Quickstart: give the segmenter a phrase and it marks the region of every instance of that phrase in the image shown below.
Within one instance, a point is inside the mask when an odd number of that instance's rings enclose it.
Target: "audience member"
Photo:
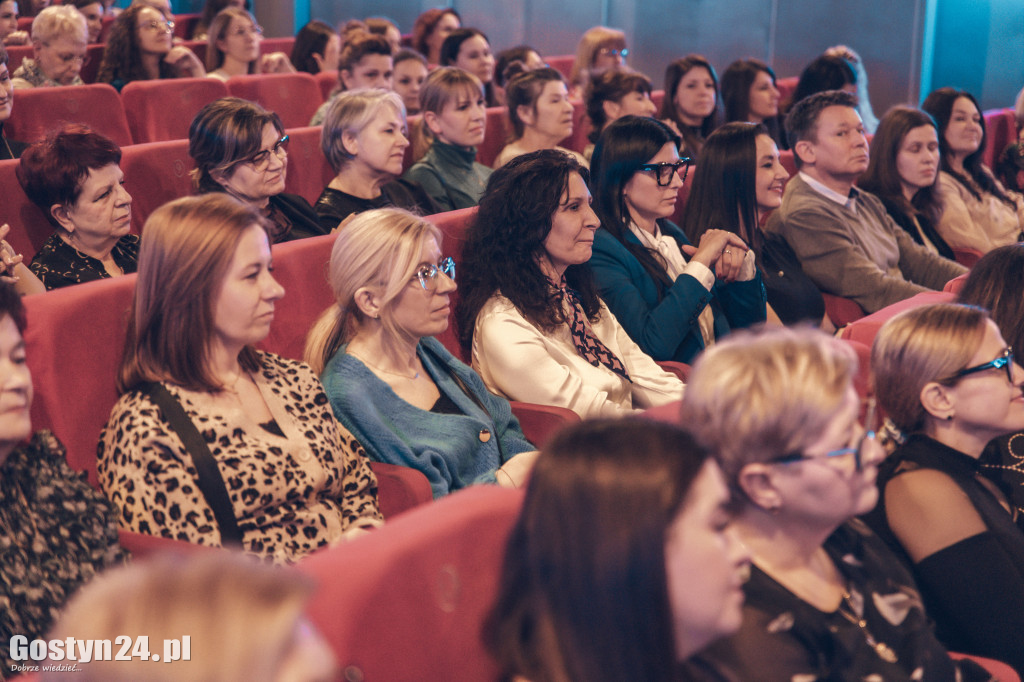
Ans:
[[[0,660],[7,675],[15,664],[25,664],[11,659],[11,637],[19,634],[30,641],[44,636],[69,596],[103,569],[127,558],[118,546],[116,514],[113,506],[66,463],[63,444],[49,431],[32,432],[30,410],[33,394],[32,382],[25,356],[24,334],[26,318],[21,298],[11,285],[0,281],[0,399],[4,406],[4,416],[0,424],[0,513],[4,519],[0,533],[0,591]]]
[[[455,66],[475,75],[484,86],[487,107],[499,105],[493,93],[493,83],[495,62],[487,36],[475,28],[461,28],[451,32],[442,45],[440,55],[440,66]]]
[[[540,55],[533,47],[526,45],[520,45],[503,51],[497,55],[492,87],[497,107],[507,105],[505,89],[508,80],[505,75],[506,69],[514,62],[521,62],[525,71],[534,70],[548,66]]]
[[[624,116],[631,115],[646,117],[653,117],[658,110],[650,97],[652,89],[650,80],[642,74],[628,69],[615,68],[607,70],[589,80],[584,92],[583,100],[592,128],[588,135],[589,143],[583,153],[589,163],[593,154],[594,147],[603,130],[612,122]]]
[[[857,181],[859,188],[875,195],[882,202],[890,217],[918,243],[949,259],[955,259],[954,252],[934,228],[944,208],[935,182],[938,178],[940,153],[937,127],[933,118],[922,110],[906,107],[894,107],[885,114],[871,143],[870,161],[866,172]]]
[[[110,84],[119,91],[129,82],[136,80],[147,80],[178,77],[205,77],[205,69],[195,54],[185,46],[172,44],[173,22],[168,20],[160,11],[148,6],[134,5],[120,13],[111,26],[97,80]]]
[[[699,658],[726,671],[721,679],[756,680],[884,680],[889,681],[991,679],[972,663],[955,664],[935,636],[910,575],[877,536],[855,517],[873,509],[879,496],[874,479],[885,454],[872,431],[873,405],[867,406],[867,431],[858,422],[861,404],[852,382],[857,370],[856,354],[849,346],[816,330],[773,327],[755,333],[739,332],[703,354],[694,367],[683,405],[682,422],[691,425],[698,440],[716,454],[739,508],[735,523],[738,534],[752,555],[750,578],[744,587],[743,623],[737,634],[713,645]]]
[[[346,39],[342,48],[338,68],[338,86],[317,110],[309,125],[322,125],[328,108],[341,92],[368,88],[391,90],[393,83],[393,59],[390,47],[382,37],[363,33],[356,33],[353,37]]]
[[[817,57],[805,67],[801,73],[789,104],[791,106],[811,95],[828,90],[843,90],[856,96],[858,93],[857,78],[852,66],[843,57],[824,54]]]
[[[1016,242],[1021,239],[1024,216],[1024,196],[1006,190],[982,161],[986,138],[985,123],[975,98],[969,93],[947,87],[931,92],[921,107],[933,116],[938,125],[941,162],[939,184],[943,206],[942,214],[936,227],[938,232],[952,248],[970,248],[986,253],[996,247]]]
[[[132,198],[123,186],[124,175],[119,166],[122,151],[115,143],[79,124],[67,124],[25,150],[16,171],[19,182],[30,200],[38,206],[56,230],[32,260],[29,268],[42,282],[47,290],[135,272],[140,238],[130,232]]]
[[[629,53],[626,42],[625,34],[620,30],[603,26],[598,26],[590,28],[583,34],[577,46],[576,57],[571,70],[569,79],[574,97],[581,97],[590,79],[610,68],[620,68],[625,66],[625,60]]]
[[[8,66],[9,57],[5,47],[0,43],[0,144],[0,160],[19,158],[28,145],[22,142],[7,138],[3,130],[4,124],[9,118],[13,109],[14,89]]]
[[[207,76],[226,81],[229,77],[259,73],[293,73],[297,71],[283,51],[260,55],[260,46],[263,30],[250,13],[243,9],[231,7],[224,10],[216,16],[210,26],[206,56]]]
[[[74,596],[49,637],[53,639],[115,642],[127,631],[134,638],[146,638],[157,656],[167,655],[160,649],[175,641],[183,650],[182,635],[188,634],[188,660],[144,660],[133,655],[126,660],[104,660],[103,656],[75,662],[74,677],[82,682],[176,682],[183,679],[228,682],[323,682],[337,678],[338,672],[334,656],[327,643],[302,614],[315,589],[313,583],[296,572],[262,566],[248,558],[225,552],[206,552],[187,556],[159,555],[107,573]],[[69,673],[48,671],[40,678],[45,682],[61,682]]]
[[[397,53],[401,47],[402,34],[396,25],[388,19],[381,17],[370,17],[365,20],[365,24],[368,32],[372,34],[384,37],[390,46],[393,54]]]
[[[194,27],[191,40],[207,41],[208,37],[208,32],[214,18],[222,11],[230,7],[243,9],[251,13],[252,9],[251,0],[206,0],[199,20]]]
[[[882,499],[873,516],[875,526],[911,564],[928,612],[936,622],[937,634],[952,650],[1003,660],[1024,675],[1024,654],[1018,634],[1024,629],[1024,535],[1016,523],[1004,491],[980,473],[979,459],[989,440],[1024,430],[1024,372],[1015,362],[1013,353],[986,312],[973,306],[938,304],[910,309],[887,322],[877,334],[871,356],[878,401],[899,432],[899,446],[880,469],[878,484]]]
[[[1016,141],[1011,143],[1001,152],[994,170],[998,179],[1008,189],[1018,193],[1024,192],[1024,142]]]
[[[321,194],[314,207],[323,231],[333,231],[350,215],[375,208],[394,206],[425,215],[439,212],[431,198],[418,184],[400,179],[405,151],[409,144],[405,114],[399,95],[389,91],[365,89],[342,93],[330,103],[321,133],[321,150],[336,174]]]
[[[665,87],[660,115],[663,119],[672,121],[681,135],[683,146],[681,151],[695,159],[702,149],[705,140],[721,123],[722,112],[720,103],[718,77],[712,65],[701,55],[692,54],[669,63],[665,73]]]
[[[63,4],[74,6],[82,15],[86,20],[88,31],[88,43],[93,44],[100,43],[103,20],[105,13],[103,3],[98,0],[69,0]]]
[[[835,328],[825,314],[824,301],[816,286],[803,272],[795,253],[781,237],[764,233],[760,227],[767,216],[781,205],[783,190],[788,174],[779,161],[778,149],[762,124],[732,122],[722,126],[709,136],[698,159],[684,217],[683,231],[693,242],[700,242],[710,226],[737,234],[756,255],[756,262],[767,293],[767,319],[788,324],[809,322],[833,332]]]
[[[189,131],[189,153],[197,167],[191,172],[196,193],[225,192],[258,210],[268,221],[268,234],[274,243],[325,234],[311,205],[301,196],[285,192],[289,138],[278,115],[264,109],[258,104],[235,97],[217,99],[204,106],[192,121]]]
[[[618,415],[680,399],[684,386],[679,379],[658,367],[632,340],[599,298],[588,263],[599,219],[590,207],[586,170],[574,157],[556,150],[542,150],[516,158],[492,175],[475,220],[467,233],[463,253],[464,287],[457,309],[458,329],[464,350],[490,390],[509,399],[570,408],[584,418],[602,415]]]
[[[459,14],[454,8],[446,7],[444,8],[431,8],[419,15],[414,24],[412,39],[412,48],[427,58],[429,64],[436,65],[440,64],[441,45],[451,32],[461,27],[461,19]]]
[[[479,376],[449,353],[435,337],[448,327],[455,272],[454,260],[442,256],[440,231],[429,222],[399,209],[381,209],[362,213],[341,231],[333,247],[328,276],[336,301],[321,317],[310,333],[305,358],[321,376],[336,417],[359,439],[372,459],[417,469],[429,479],[435,498],[474,483],[494,483],[515,488],[525,483],[536,453],[523,434],[507,401],[488,392]]]
[[[429,132],[432,143],[427,153],[403,175],[405,179],[419,184],[430,196],[441,211],[449,211],[477,205],[492,172],[489,168],[475,161],[478,146],[483,142],[485,134],[486,112],[482,84],[476,76],[456,67],[440,67],[431,73],[425,83],[420,97],[423,108],[423,125]]]
[[[13,87],[18,88],[49,87],[84,84],[79,74],[87,59],[86,48],[88,41],[88,29],[85,17],[74,7],[67,5],[46,8],[36,16],[32,23],[32,34],[33,58],[26,57],[13,73]]]
[[[319,381],[307,365],[253,349],[269,332],[275,305],[285,292],[273,277],[267,220],[252,206],[220,193],[179,199],[159,207],[147,221],[123,361],[117,382],[121,395],[100,437],[97,474],[105,494],[120,508],[120,524],[128,530],[211,546],[240,545],[245,551],[275,562],[290,562],[382,523],[376,500],[376,481],[359,443],[334,418]]]
[[[495,158],[493,168],[499,168],[517,156],[544,149],[556,149],[575,158],[583,167],[587,167],[587,162],[582,155],[557,145],[572,134],[574,109],[563,77],[557,70],[547,67],[531,71],[522,71],[523,67],[513,63],[506,72],[510,77],[506,91],[507,108],[512,130],[511,139]]]
[[[942,289],[947,281],[966,271],[963,267],[930,251],[916,242],[890,218],[881,202],[873,194],[855,189],[854,184],[869,165],[868,143],[856,108],[856,96],[842,91],[827,91],[804,99],[792,108],[786,119],[787,132],[792,143],[799,172],[787,184],[780,208],[773,213],[765,229],[784,238],[799,258],[802,268],[823,292],[851,299],[869,313],[928,289]]]
[[[394,54],[393,85],[393,90],[401,97],[408,115],[420,113],[420,94],[423,84],[429,73],[426,59],[421,54],[409,49],[402,49]]]
[[[864,127],[868,134],[874,134],[879,123],[879,119],[874,114],[870,99],[868,84],[868,78],[864,63],[859,54],[851,48],[845,45],[836,45],[827,49],[824,54],[828,56],[837,56],[842,58],[850,64],[856,76],[856,93],[858,100],[858,112],[861,116]]]
[[[673,682],[690,678],[680,672],[680,663],[720,637],[734,632],[741,622],[742,586],[749,568],[749,556],[732,527],[728,492],[719,468],[686,432],[670,425],[633,419],[589,421],[560,433],[539,458],[518,519],[510,534],[496,602],[483,633],[505,679]]]
[[[780,94],[776,86],[776,77],[774,71],[765,63],[756,59],[737,60],[730,64],[723,74],[721,82],[721,92],[724,109],[724,122],[745,121],[764,124],[770,135],[780,149],[790,149],[785,132],[782,128],[779,113]]]
[[[299,72],[309,73],[314,75],[322,71],[337,71],[341,47],[340,37],[328,24],[314,19],[301,28],[296,37],[290,59],[292,63]]]
[[[18,2],[15,0],[0,0],[0,44],[9,46],[16,45],[26,45],[29,41],[29,35],[27,31],[22,30],[18,30]]]
[[[653,359],[690,363],[697,354],[733,330],[766,320],[765,290],[755,264],[755,256],[738,234],[722,229],[705,229],[696,247],[691,246],[681,230],[670,220],[691,159],[678,157],[678,137],[663,123],[647,117],[625,116],[608,127],[598,141],[592,164],[595,207],[601,226],[594,235],[593,254],[590,263],[601,299],[633,340]]]

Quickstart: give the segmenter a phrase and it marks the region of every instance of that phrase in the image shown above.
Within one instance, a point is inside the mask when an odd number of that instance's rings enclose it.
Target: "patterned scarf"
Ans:
[[[567,302],[572,317],[568,320],[573,343],[579,355],[595,367],[603,365],[624,379],[632,382],[624,366],[614,353],[607,348],[593,333],[587,323],[587,318],[577,292],[567,286],[563,277],[555,296],[564,309]]]

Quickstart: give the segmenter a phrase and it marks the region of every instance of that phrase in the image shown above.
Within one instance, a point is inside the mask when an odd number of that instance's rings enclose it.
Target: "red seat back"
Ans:
[[[877,332],[887,321],[899,313],[919,306],[936,303],[954,302],[956,298],[954,294],[944,291],[927,291],[885,307],[871,314],[851,322],[840,334],[840,338],[859,342],[869,347],[873,344]]]
[[[485,134],[484,140],[477,149],[477,161],[486,166],[491,167],[501,150],[507,142],[511,127],[505,107],[488,107],[486,111]]]
[[[306,126],[322,102],[320,90],[313,76],[307,73],[291,73],[242,76],[231,77],[226,84],[230,94],[258,103],[267,109],[276,112],[281,118],[286,128]]]
[[[8,56],[8,69],[13,78],[14,73],[21,64],[25,57],[33,58],[34,50],[31,44],[26,45],[17,45],[5,46]]]
[[[312,204],[316,202],[325,187],[336,175],[321,150],[320,139],[322,126],[292,128],[287,131],[290,138],[286,179],[286,191],[300,195]]]
[[[678,226],[682,226],[686,207],[696,172],[696,167],[691,167],[688,172],[683,185],[678,192],[675,210],[670,220]]]
[[[29,200],[22,189],[16,177],[16,169],[19,164],[19,160],[2,160],[0,164],[0,187],[4,188],[3,201],[0,205],[0,224],[9,223],[11,230],[6,238],[16,252],[24,257],[24,262],[28,263],[51,235],[55,229],[41,209]]]
[[[969,273],[965,273],[947,282],[943,289],[944,292],[952,293],[958,295],[962,289],[968,277]]]
[[[783,150],[779,152],[779,159],[781,164],[789,174],[791,178],[793,176],[798,172],[795,161],[793,150]]]
[[[582,154],[589,142],[589,135],[593,128],[592,124],[586,113],[586,106],[581,100],[571,99],[574,108],[573,117],[573,131],[571,135],[559,143],[560,146]]]
[[[87,124],[96,132],[107,137],[120,146],[131,145],[133,141],[120,97],[115,89],[107,84],[89,84],[89,85],[23,89],[18,91],[11,116],[5,125],[5,133],[11,138],[26,142],[33,142],[44,138],[50,130],[56,129],[69,122]]]
[[[295,39],[292,35],[285,37],[263,38],[260,43],[260,54],[264,55],[276,52],[282,52],[290,57],[294,44]]]
[[[326,101],[334,90],[338,85],[338,73],[335,69],[331,71],[322,71],[314,76],[322,95],[322,100]]]
[[[173,36],[177,38],[184,40],[190,39],[201,18],[201,13],[174,14],[175,26]]]
[[[791,76],[793,77],[780,78],[776,80],[776,88],[778,89],[781,103],[789,103],[794,93],[799,81],[799,76]]]
[[[489,486],[474,486],[413,511],[349,545],[319,552],[300,563],[298,569],[318,580],[318,587],[307,613],[331,645],[347,679],[386,680],[496,680],[497,668],[482,643],[481,628],[495,598],[509,532],[517,517],[522,499],[521,492]]]
[[[125,85],[120,95],[133,139],[138,143],[185,139],[192,121],[201,108],[216,99],[228,96],[227,86],[220,79],[204,77],[131,81]]]
[[[194,163],[188,153],[188,139],[132,145],[124,148],[121,164],[125,177],[125,187],[133,199],[131,231],[140,235],[146,219],[160,206],[169,201],[192,194],[192,185],[189,173],[194,167]]]
[[[91,44],[87,46],[87,61],[83,65],[79,75],[85,83],[95,83],[103,57],[106,45],[102,43]]]
[[[545,61],[549,67],[553,68],[560,72],[568,83],[573,65],[575,61],[575,55],[571,54],[567,55],[559,55],[546,57]]]
[[[824,300],[827,315],[836,327],[839,328],[851,323],[865,316],[865,311],[853,300],[835,295],[822,292],[822,296]]]
[[[1017,141],[1017,128],[1014,108],[993,109],[983,113],[986,130],[986,142],[982,157],[983,163],[993,169],[1002,151],[1011,143]]]

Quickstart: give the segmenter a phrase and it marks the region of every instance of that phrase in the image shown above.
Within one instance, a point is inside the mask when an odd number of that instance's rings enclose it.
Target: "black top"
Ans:
[[[42,282],[47,290],[110,277],[100,260],[84,254],[68,244],[55,232],[44,244],[29,264],[29,268]],[[136,272],[139,247],[139,235],[127,234],[119,239],[111,253],[115,264],[127,274]]]
[[[765,235],[760,248],[758,263],[767,295],[768,302],[784,324],[790,325],[802,322],[820,324],[825,314],[825,305],[820,291],[802,270],[799,259],[785,240],[775,235]]]
[[[921,235],[921,231],[935,247],[940,255],[951,260],[955,260],[955,255],[953,251],[939,234],[930,220],[924,214],[916,214],[917,222],[920,227],[920,233],[915,225],[914,216],[907,215],[895,202],[876,194],[879,199],[883,204],[887,212],[894,222],[910,235],[917,244],[925,245]]]
[[[14,140],[6,137],[3,132],[3,124],[0,122],[0,160],[13,159],[19,158],[23,152],[29,145],[26,143]]]
[[[268,217],[276,228],[275,234],[270,235],[272,244],[327,234],[331,231],[322,227],[316,213],[306,199],[296,194],[283,193],[269,197],[268,208]]]
[[[873,680],[898,681],[923,680],[936,681],[957,679],[956,668],[960,667],[964,680],[989,680],[989,676],[972,663],[956,665],[935,637],[911,577],[877,537],[862,522],[852,520],[836,529],[823,546],[847,583],[849,596],[835,612],[824,612],[805,602],[754,565],[744,589],[743,625],[736,634],[712,645],[699,656],[739,680],[823,680],[837,682]],[[863,619],[863,629],[855,621]]]
[[[336,228],[340,222],[351,214],[373,209],[395,206],[422,215],[429,215],[439,212],[438,207],[425,191],[416,183],[401,179],[397,179],[382,186],[380,195],[372,199],[365,199],[328,187],[323,190],[314,207],[322,228],[328,232]]]
[[[886,514],[885,488],[894,477],[924,467],[944,473],[960,488],[971,503],[988,530],[960,541],[923,559],[912,567],[928,611],[935,622],[939,636],[951,650],[994,658],[1014,666],[1020,675],[1024,672],[1024,535],[990,488],[984,484],[980,461],[924,435],[914,434],[879,467],[878,485],[881,494],[878,507],[866,517],[871,526],[910,564],[909,559],[889,527]]]

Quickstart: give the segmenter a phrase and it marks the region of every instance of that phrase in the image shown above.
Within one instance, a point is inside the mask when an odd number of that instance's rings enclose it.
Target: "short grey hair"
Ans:
[[[338,172],[354,157],[344,148],[343,135],[347,132],[356,136],[377,117],[383,107],[389,106],[399,114],[404,126],[406,121],[406,111],[400,96],[392,91],[377,89],[358,89],[340,93],[332,100],[325,113],[321,135],[321,148],[324,155],[334,170]]]
[[[85,17],[72,5],[59,5],[45,8],[36,16],[32,23],[31,32],[32,41],[47,42],[64,37],[79,41],[84,45],[88,43],[88,29]]]

